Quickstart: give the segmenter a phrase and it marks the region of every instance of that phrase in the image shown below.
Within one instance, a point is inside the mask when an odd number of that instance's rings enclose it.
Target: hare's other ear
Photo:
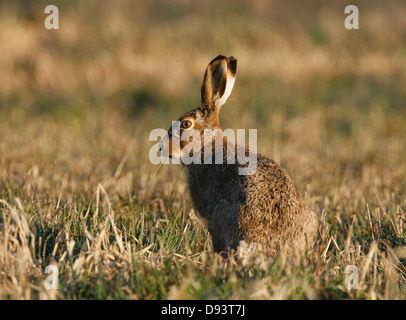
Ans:
[[[237,66],[237,60],[232,56],[228,58],[220,55],[212,60],[208,66],[205,73],[201,90],[203,108],[206,108],[211,111],[215,110],[218,112],[220,108],[226,101],[230,95],[234,85]]]

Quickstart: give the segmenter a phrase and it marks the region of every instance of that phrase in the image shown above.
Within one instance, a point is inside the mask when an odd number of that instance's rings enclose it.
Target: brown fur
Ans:
[[[242,239],[247,243],[256,243],[271,256],[276,256],[284,245],[290,256],[303,253],[306,247],[306,242],[310,247],[316,238],[318,226],[318,219],[315,213],[307,208],[302,197],[295,187],[291,179],[285,170],[272,160],[257,153],[257,169],[252,175],[239,175],[238,169],[243,166],[236,159],[236,164],[227,164],[227,156],[226,143],[224,143],[223,156],[223,164],[197,164],[190,164],[185,166],[187,173],[189,191],[195,208],[208,222],[208,228],[212,238],[214,251],[219,252],[236,248]],[[193,121],[193,128],[199,131],[202,136],[204,129],[221,129],[219,124],[218,117],[219,110],[231,91],[236,71],[236,60],[232,57],[217,56],[208,66],[204,78],[202,88],[202,106],[188,113],[178,120],[182,121],[186,119]],[[182,142],[180,150],[175,150],[180,153],[187,142]],[[169,149],[169,155],[175,154],[174,149]],[[171,129],[167,137],[171,140]],[[232,84],[226,89],[227,81]],[[235,146],[235,150],[243,147]],[[249,149],[244,149],[246,155]],[[226,141],[224,136],[219,137]]]

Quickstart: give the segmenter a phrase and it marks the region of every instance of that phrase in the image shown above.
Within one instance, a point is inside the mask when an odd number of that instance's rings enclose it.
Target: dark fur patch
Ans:
[[[220,98],[224,94],[226,86],[227,72],[226,66],[228,65],[228,61],[225,56],[219,55],[209,63],[205,73],[203,82],[201,90],[202,101],[202,105],[207,108],[212,109],[214,106],[215,98]],[[235,66],[237,61],[233,58],[235,62]]]

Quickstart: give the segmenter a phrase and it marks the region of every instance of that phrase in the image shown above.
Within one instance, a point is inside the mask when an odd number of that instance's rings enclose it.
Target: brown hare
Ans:
[[[304,253],[306,246],[311,247],[316,237],[318,228],[318,219],[315,213],[306,207],[303,199],[285,170],[272,160],[260,154],[255,153],[256,169],[249,174],[241,174],[239,170],[248,165],[241,163],[235,155],[243,148],[227,140],[219,124],[219,110],[231,93],[236,76],[237,60],[233,57],[218,56],[210,62],[205,73],[201,90],[202,102],[201,106],[187,113],[178,120],[179,126],[176,133],[173,125],[169,130],[167,135],[161,142],[160,149],[163,155],[178,159],[196,149],[196,143],[193,148],[188,148],[194,139],[179,139],[186,131],[194,132],[200,136],[198,147],[203,152],[191,162],[182,161],[186,170],[189,191],[194,207],[202,217],[206,219],[215,252],[226,252],[231,249],[236,249],[240,241],[259,244],[261,249],[271,256],[276,256],[284,247],[289,256]],[[215,150],[215,141],[218,137],[223,142],[220,152],[222,163],[207,160],[206,151],[213,159],[218,156],[219,150]],[[209,142],[204,133],[211,128],[215,133]],[[250,149],[244,147],[243,151],[246,155]],[[179,143],[174,143],[175,135]]]

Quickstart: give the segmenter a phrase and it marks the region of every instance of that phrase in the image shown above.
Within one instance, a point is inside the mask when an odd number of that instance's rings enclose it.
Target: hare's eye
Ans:
[[[182,120],[181,126],[183,129],[187,129],[191,127],[192,123],[192,122],[188,120],[184,120],[183,122]]]

